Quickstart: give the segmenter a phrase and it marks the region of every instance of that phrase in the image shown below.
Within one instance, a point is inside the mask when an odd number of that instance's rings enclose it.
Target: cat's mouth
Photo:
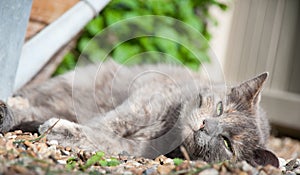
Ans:
[[[213,138],[214,137],[212,137],[204,130],[198,130],[195,134],[194,136],[195,142],[199,145],[197,146],[204,147],[207,145],[209,145],[209,144]]]

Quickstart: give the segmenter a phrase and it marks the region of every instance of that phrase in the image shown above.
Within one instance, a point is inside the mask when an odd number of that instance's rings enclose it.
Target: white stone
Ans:
[[[65,165],[66,164],[66,160],[57,160],[58,163],[61,164]]]
[[[51,140],[47,142],[49,143],[47,144],[52,145],[58,145],[58,141],[56,140]]]
[[[279,168],[281,168],[285,166],[287,162],[285,159],[279,157],[278,159],[279,161]]]
[[[198,174],[201,175],[218,175],[219,173],[217,170],[213,169],[207,169],[202,171]]]

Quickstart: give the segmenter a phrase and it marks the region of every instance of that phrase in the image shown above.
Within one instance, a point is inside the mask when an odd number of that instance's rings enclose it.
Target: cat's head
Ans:
[[[201,92],[184,107],[188,109],[183,111],[186,112],[185,116],[189,116],[191,125],[193,132],[188,137],[185,142],[185,146],[193,159],[200,159],[211,162],[217,162],[225,160],[245,160],[253,165],[265,165],[270,164],[277,167],[279,163],[277,157],[271,152],[265,149],[266,140],[269,138],[269,125],[264,113],[259,106],[260,96],[265,80],[267,79],[268,73],[264,73],[237,86],[228,89],[225,96],[219,96],[217,92]]]

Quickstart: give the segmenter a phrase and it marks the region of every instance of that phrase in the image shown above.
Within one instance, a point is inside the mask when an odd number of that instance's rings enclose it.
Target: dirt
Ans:
[[[292,174],[300,174],[300,142],[289,138],[281,138],[271,137],[268,146],[280,159],[281,167],[277,168],[271,166],[259,167],[253,167],[246,162],[233,162],[227,161],[215,164],[211,164],[201,161],[190,161],[179,159],[171,159],[164,156],[160,156],[153,160],[140,157],[134,157],[126,154],[114,155],[106,155],[102,152],[88,152],[75,148],[60,146],[56,140],[49,140],[45,137],[30,133],[18,130],[16,131],[7,133],[4,135],[0,134],[0,174],[144,174],[142,175],[158,174],[237,174],[241,175],[246,174]]]

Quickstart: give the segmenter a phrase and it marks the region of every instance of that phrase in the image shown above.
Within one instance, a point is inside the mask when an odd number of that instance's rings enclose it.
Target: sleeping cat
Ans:
[[[76,146],[89,150],[101,150],[111,153],[119,153],[126,150],[129,154],[153,158],[161,154],[165,154],[172,157],[178,157],[182,156],[179,150],[180,145],[185,147],[191,159],[199,159],[210,162],[217,162],[225,160],[245,160],[253,165],[264,165],[269,164],[278,167],[278,158],[264,147],[269,136],[269,125],[264,113],[259,104],[261,91],[268,74],[264,73],[235,87],[224,89],[225,86],[210,83],[202,79],[199,74],[182,67],[172,65],[141,65],[128,67],[119,65],[111,60],[99,65],[82,67],[58,77],[53,78],[42,84],[21,89],[11,99],[22,99],[25,105],[12,105],[9,100],[7,104],[0,102],[0,131],[5,132],[16,129],[31,131],[39,130],[40,134],[44,132],[50,127],[54,126],[46,138],[56,140],[64,146]]]

